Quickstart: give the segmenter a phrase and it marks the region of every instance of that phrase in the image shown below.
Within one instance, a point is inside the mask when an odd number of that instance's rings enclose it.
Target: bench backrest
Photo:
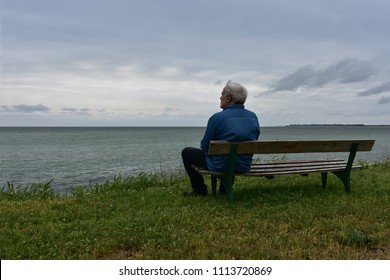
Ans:
[[[374,144],[375,140],[301,140],[293,140],[289,141],[246,141],[234,143],[235,142],[221,141],[210,141],[208,155],[228,155],[231,150],[232,144],[237,144],[237,154],[276,154],[299,153],[310,153],[333,152],[350,152],[353,146],[357,144],[357,151],[370,151]]]

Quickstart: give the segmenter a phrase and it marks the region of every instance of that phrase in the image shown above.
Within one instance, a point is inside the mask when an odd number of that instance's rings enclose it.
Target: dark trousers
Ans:
[[[190,179],[191,185],[193,189],[196,193],[201,194],[207,193],[207,186],[205,185],[203,176],[196,172],[192,167],[193,164],[200,167],[207,168],[206,158],[204,153],[201,149],[189,147],[182,149],[182,157],[184,166],[187,173]]]
[[[182,157],[184,166],[187,173],[190,179],[191,185],[194,191],[199,194],[203,194],[207,193],[207,185],[205,185],[203,176],[196,172],[191,166],[194,165],[205,168],[209,168],[207,166],[206,158],[204,153],[201,149],[197,148],[187,147],[182,150]],[[220,184],[220,191],[226,191],[226,189],[222,182]],[[234,176],[233,178],[233,184],[234,182]]]

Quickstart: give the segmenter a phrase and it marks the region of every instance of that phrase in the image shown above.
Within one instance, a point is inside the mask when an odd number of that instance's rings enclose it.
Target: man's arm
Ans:
[[[209,144],[211,140],[214,140],[215,136],[215,125],[216,123],[215,116],[212,116],[209,120],[207,125],[203,139],[201,141],[201,149],[206,153],[208,152]]]

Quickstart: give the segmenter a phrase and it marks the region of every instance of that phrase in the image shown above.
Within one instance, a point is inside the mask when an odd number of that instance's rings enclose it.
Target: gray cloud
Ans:
[[[35,105],[29,105],[21,104],[19,105],[8,106],[4,105],[0,106],[1,110],[1,111],[8,112],[31,113],[40,112],[49,112],[50,110],[51,109],[46,106],[41,104]]]
[[[379,100],[378,104],[385,104],[390,103],[390,97],[383,97]]]
[[[180,108],[177,106],[172,106],[168,105],[170,106],[166,106],[164,109],[165,112],[169,112],[180,111]]]
[[[62,108],[61,111],[66,114],[73,114],[77,115],[82,116],[90,115],[96,113],[102,113],[106,111],[104,109],[98,110],[94,110],[87,108],[81,108],[65,107],[66,108]]]
[[[364,91],[359,92],[357,95],[360,96],[366,96],[378,94],[390,91],[390,82],[387,82],[375,87],[373,87]]]
[[[79,109],[77,108],[71,108],[67,107],[69,108],[63,108],[62,111],[63,112],[67,114],[71,114],[80,115],[78,116],[83,115],[90,115],[91,110],[86,108]]]
[[[283,91],[288,90],[294,90],[300,87],[305,86],[309,86],[313,83],[316,76],[316,71],[313,66],[308,65],[308,66],[303,67],[298,69],[293,73],[281,79],[272,87],[271,92]]]
[[[11,108],[10,107],[5,105],[1,105],[0,108],[0,112],[10,112],[11,110]]]
[[[65,112],[70,113],[74,113],[79,111],[79,109],[75,108],[63,108],[62,111]]]
[[[300,68],[291,74],[281,79],[274,84],[268,92],[291,91],[301,88],[309,88],[320,87],[331,82],[346,83],[352,83],[362,81],[368,78],[374,74],[375,70],[374,66],[370,62],[357,59],[347,58],[330,65],[325,68],[317,68],[311,64]]]

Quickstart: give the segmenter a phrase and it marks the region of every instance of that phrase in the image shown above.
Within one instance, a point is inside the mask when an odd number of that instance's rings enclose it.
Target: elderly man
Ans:
[[[212,171],[226,171],[228,164],[228,156],[207,156],[210,140],[242,141],[249,140],[257,140],[260,133],[260,126],[256,114],[243,107],[247,97],[247,90],[241,84],[229,81],[223,89],[220,99],[220,106],[222,111],[214,114],[209,120],[207,126],[203,139],[201,141],[201,149],[189,147],[182,150],[182,157],[185,169],[189,176],[192,188],[191,192],[184,192],[184,196],[203,196],[208,194],[207,187],[205,184],[203,176],[197,173],[191,166],[194,165],[205,167]],[[238,155],[235,172],[246,172],[250,169],[252,161],[252,155]],[[221,181],[220,192],[227,192]]]

